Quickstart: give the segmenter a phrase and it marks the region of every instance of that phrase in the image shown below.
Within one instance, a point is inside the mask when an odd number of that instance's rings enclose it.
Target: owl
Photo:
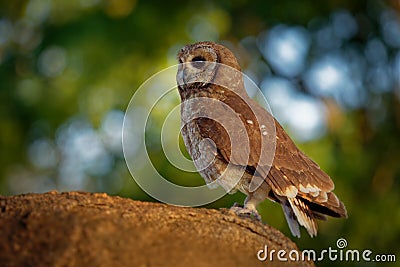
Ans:
[[[208,184],[220,185],[229,193],[240,191],[247,195],[243,207],[235,205],[231,209],[239,215],[248,215],[260,219],[256,208],[259,203],[267,199],[280,203],[292,234],[300,238],[300,226],[304,226],[311,237],[318,235],[316,219],[325,220],[327,215],[334,217],[347,217],[347,212],[344,205],[333,192],[334,184],[330,177],[312,160],[300,151],[279,123],[269,112],[248,96],[239,64],[231,51],[222,45],[210,42],[200,42],[182,47],[177,56],[179,63],[177,78],[178,89],[181,99],[181,133],[186,147],[198,171]]]

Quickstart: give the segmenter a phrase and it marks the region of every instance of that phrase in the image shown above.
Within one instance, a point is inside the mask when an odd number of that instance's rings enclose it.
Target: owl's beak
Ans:
[[[178,69],[177,77],[178,85],[183,86],[181,85],[186,85],[191,84],[198,81],[198,73],[192,71],[192,68],[190,68],[189,64],[185,63],[182,64],[179,64]]]
[[[192,83],[196,80],[195,73],[191,72],[187,65],[188,64],[184,64],[182,71],[182,76],[184,84],[188,84]]]

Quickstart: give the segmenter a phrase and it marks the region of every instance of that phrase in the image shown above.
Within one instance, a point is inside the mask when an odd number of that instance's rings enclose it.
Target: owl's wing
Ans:
[[[275,194],[292,199],[298,197],[314,212],[325,214],[336,217],[346,217],[347,213],[343,204],[332,191],[334,188],[334,184],[330,177],[312,160],[299,150],[294,143],[286,133],[280,124],[276,121],[277,142],[274,161],[266,180],[271,187]]]
[[[244,100],[237,97],[226,97],[223,102],[217,101],[210,106],[204,108],[204,116],[196,119],[197,126],[202,137],[211,139],[214,143],[219,153],[226,161],[236,165],[244,166],[253,174],[257,174],[263,177],[266,177],[273,160],[273,155],[275,147],[275,129],[273,117],[251,99]]]
[[[205,138],[209,138],[214,142],[219,153],[226,161],[236,165],[245,166],[247,170],[264,178],[276,195],[291,199],[299,197],[316,212],[337,217],[346,217],[346,211],[343,205],[332,191],[334,187],[332,180],[318,165],[299,150],[278,122],[264,109],[252,100],[242,101],[234,97],[228,98],[223,101],[235,111],[234,118],[231,112],[224,112],[216,107],[212,110],[218,110],[218,116],[223,125],[215,120],[207,118],[197,118],[197,124],[201,135]]]

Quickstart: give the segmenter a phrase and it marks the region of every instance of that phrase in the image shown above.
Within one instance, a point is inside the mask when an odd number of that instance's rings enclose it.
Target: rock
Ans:
[[[267,246],[269,251],[282,249],[286,251],[297,250],[297,246],[292,241],[277,230],[252,219],[239,217],[227,210],[214,210],[202,208],[186,208],[157,203],[142,202],[98,193],[70,192],[66,193],[50,192],[43,194],[29,194],[5,197],[0,195],[0,266],[208,266],[315,266],[311,261],[294,261],[282,262],[277,260],[276,253],[273,262],[268,259],[263,262],[257,259],[257,252]]]

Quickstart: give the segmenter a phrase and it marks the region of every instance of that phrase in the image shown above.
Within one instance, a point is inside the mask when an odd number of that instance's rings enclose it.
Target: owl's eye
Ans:
[[[195,57],[191,60],[194,67],[199,69],[203,67],[205,64],[206,59],[204,57],[200,56],[197,56]]]

